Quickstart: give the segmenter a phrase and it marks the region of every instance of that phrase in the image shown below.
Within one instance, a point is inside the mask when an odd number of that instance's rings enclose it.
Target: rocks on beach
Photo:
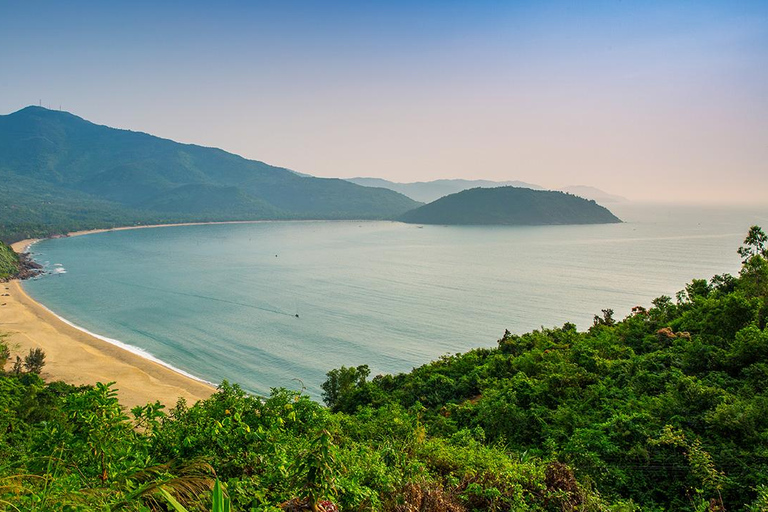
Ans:
[[[28,252],[19,253],[19,271],[9,279],[19,279],[23,280],[33,278],[43,273],[44,273],[42,266],[34,261]]]

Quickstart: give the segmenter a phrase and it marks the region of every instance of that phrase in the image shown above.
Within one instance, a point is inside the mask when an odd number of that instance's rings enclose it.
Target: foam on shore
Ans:
[[[40,302],[35,300],[40,307],[48,312],[67,325],[84,333],[85,334],[120,348],[126,351],[150,361],[186,377],[199,382],[216,387],[214,383],[201,378],[174,366],[160,359],[143,349],[125,343],[119,340],[94,333],[78,325],[59,315]]]
[[[46,306],[37,300],[32,299],[43,309],[67,325],[85,334],[120,348],[126,351],[164,367],[174,372],[196,381],[216,387],[216,384],[201,378],[174,366],[171,364],[158,358],[146,350],[139,348],[116,339],[94,333],[76,324],[56,313]],[[12,247],[18,252],[29,252],[33,245],[41,241],[41,239],[31,239],[15,244],[18,247]],[[57,274],[67,273],[62,266],[51,272]],[[23,281],[19,283],[24,290],[28,297],[32,298],[24,287]],[[87,232],[82,232],[75,236],[91,234]],[[17,244],[21,244],[20,248]]]
[[[216,387],[216,384],[185,371],[170,364],[155,356],[143,349],[109,337],[93,332],[70,321],[53,311],[44,304],[37,300],[32,299],[42,308],[69,326],[83,333],[120,348],[135,355],[164,367],[185,377],[210,386]]]

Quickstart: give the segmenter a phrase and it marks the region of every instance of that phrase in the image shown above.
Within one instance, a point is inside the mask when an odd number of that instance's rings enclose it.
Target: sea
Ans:
[[[60,317],[82,329],[200,379],[219,385],[224,379],[252,393],[266,396],[274,388],[290,388],[319,399],[327,372],[337,367],[368,364],[372,375],[405,372],[442,356],[495,345],[506,329],[517,334],[571,322],[586,330],[602,309],[614,309],[616,319],[628,315],[634,305],[649,307],[654,297],[673,296],[693,279],[740,271],[740,260],[736,251],[752,224],[768,227],[768,208],[635,204],[610,205],[624,223],[597,225],[501,227],[415,225],[384,221],[300,221],[184,226],[118,231],[42,241],[32,246],[33,257],[46,267],[47,274],[23,284],[30,295]]]

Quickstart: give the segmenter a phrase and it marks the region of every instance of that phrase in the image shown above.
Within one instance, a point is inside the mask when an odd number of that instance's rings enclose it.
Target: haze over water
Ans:
[[[652,299],[663,294],[672,295],[692,279],[739,271],[737,249],[751,224],[768,225],[768,212],[660,206],[618,206],[611,209],[627,223],[591,226],[483,227],[420,226],[389,222],[289,222],[171,227],[114,232],[40,242],[32,248],[37,260],[65,272],[24,283],[28,292],[54,312],[89,331],[138,347],[181,370],[218,384],[223,378],[263,395],[273,387],[305,388],[316,398],[327,371],[342,365],[369,364],[373,374],[403,372],[448,353],[493,346],[506,329],[516,333],[573,322],[584,330],[602,308],[611,308],[622,318],[636,305],[649,306]]]

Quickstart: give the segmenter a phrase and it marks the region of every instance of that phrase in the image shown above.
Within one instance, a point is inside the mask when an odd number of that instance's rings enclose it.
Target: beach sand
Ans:
[[[215,390],[212,386],[188,377],[124,349],[97,338],[67,324],[29,297],[23,289],[19,280],[0,284],[0,294],[10,294],[0,299],[0,325],[0,333],[8,333],[6,340],[13,357],[27,354],[30,348],[42,348],[46,355],[46,364],[41,374],[48,382],[59,380],[76,385],[115,382],[121,404],[129,408],[158,400],[169,407],[173,407],[181,396],[190,404],[210,396]],[[23,253],[34,240],[23,240],[12,245],[15,251]]]

